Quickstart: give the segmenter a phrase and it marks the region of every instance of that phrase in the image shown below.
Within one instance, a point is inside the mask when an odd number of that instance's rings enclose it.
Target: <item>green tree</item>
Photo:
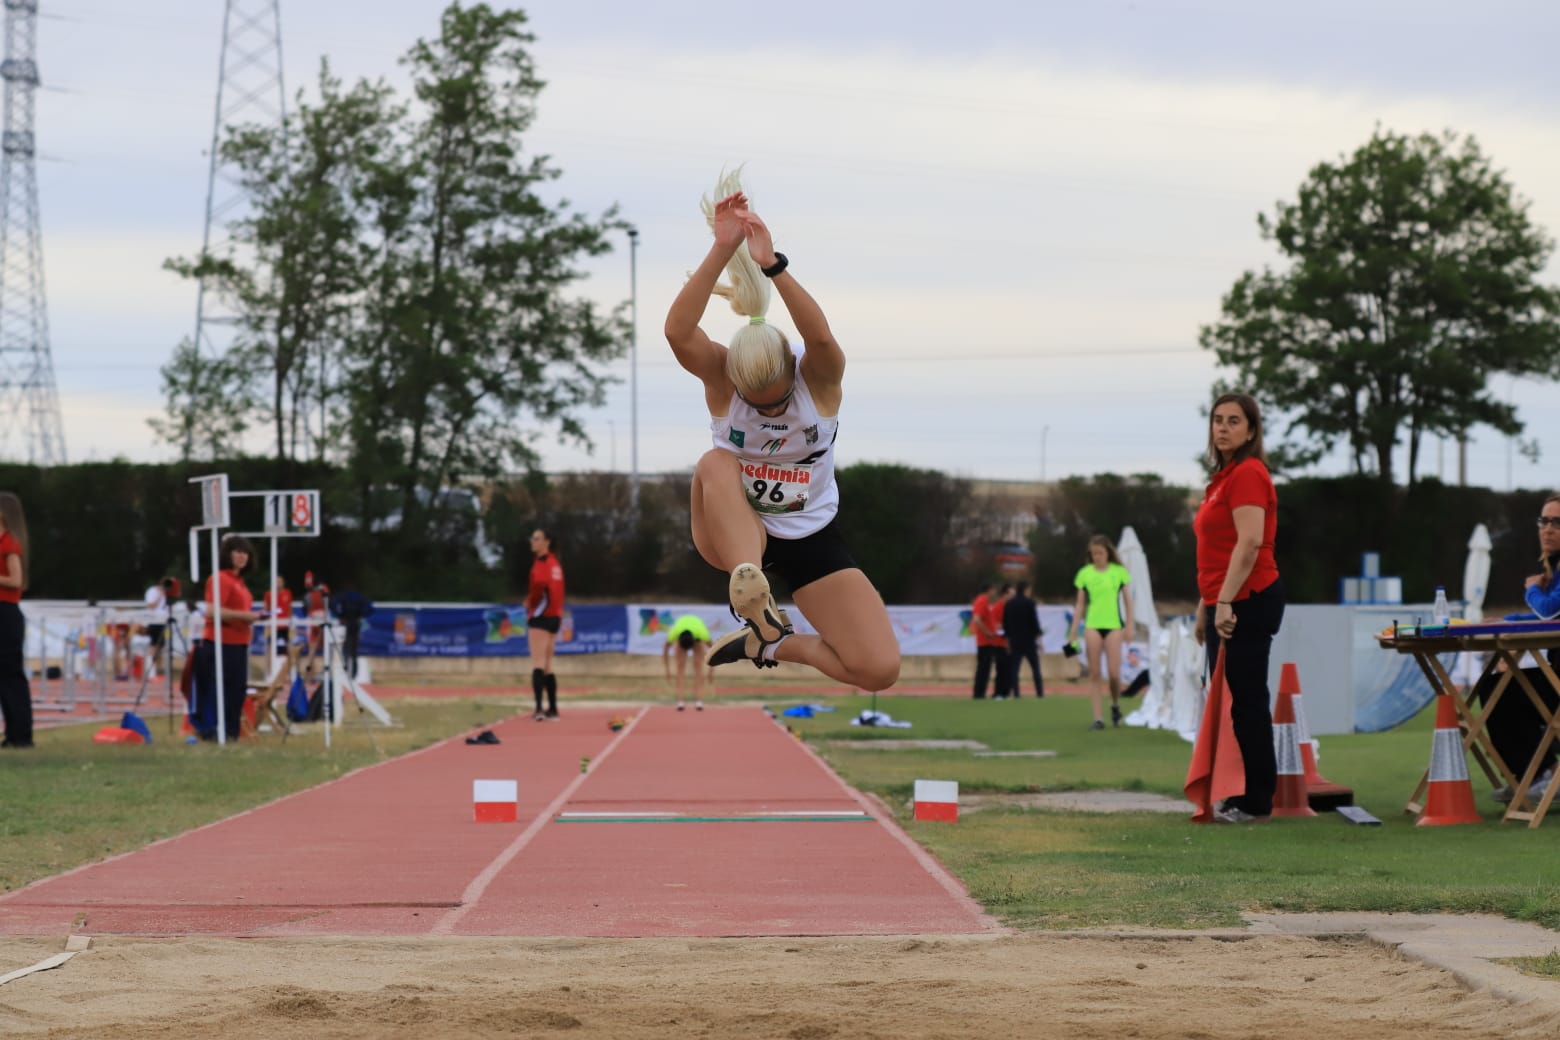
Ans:
[[[629,339],[623,305],[610,314],[569,292],[584,275],[579,261],[610,252],[609,234],[625,226],[612,210],[591,218],[543,195],[562,172],[545,156],[528,154],[523,145],[543,85],[532,62],[524,13],[455,3],[443,11],[438,38],[417,42],[406,55],[414,97],[405,103],[385,84],[362,82],[347,90],[322,62],[317,101],[300,98],[286,127],[235,127],[223,154],[239,171],[251,214],[229,229],[231,247],[167,265],[188,277],[205,277],[240,316],[231,345],[216,358],[183,345],[163,372],[169,414],[155,426],[188,457],[219,455],[238,447],[244,431],[263,423],[273,428],[277,459],[296,459],[311,442],[315,459],[342,463],[359,531],[381,531],[410,549],[433,543],[470,557],[470,494],[461,486],[535,468],[540,438],[588,444],[578,410],[604,401],[604,363],[623,354]]]
[[[1071,598],[1075,575],[1087,560],[1087,541],[1094,534],[1105,534],[1115,542],[1126,525],[1134,528],[1147,558],[1153,590],[1158,600],[1192,599],[1196,594],[1195,539],[1191,526],[1197,497],[1194,489],[1165,483],[1160,475],[1149,473],[1127,476],[1107,473],[1089,477],[1069,477],[1057,482],[1040,509],[1037,526],[1030,534],[1030,548],[1034,552],[1036,588],[1049,597]]]
[[[1355,470],[1393,482],[1392,451],[1407,439],[1407,484],[1415,483],[1420,447],[1425,435],[1463,436],[1480,423],[1512,436],[1523,430],[1514,408],[1488,393],[1491,375],[1552,376],[1560,369],[1560,291],[1536,281],[1555,244],[1528,216],[1528,207],[1470,138],[1399,135],[1379,130],[1351,156],[1312,169],[1296,200],[1258,218],[1261,234],[1289,260],[1288,270],[1243,273],[1223,301],[1221,320],[1201,330],[1200,342],[1295,435],[1286,457],[1303,464],[1342,442],[1352,454]]]
[[[375,166],[365,197],[376,241],[363,257],[369,292],[344,360],[348,402],[349,465],[367,507],[374,484],[394,487],[403,530],[420,538],[450,484],[535,467],[541,427],[522,424],[522,415],[534,416],[564,442],[588,442],[576,410],[605,399],[601,363],[622,355],[629,338],[621,307],[609,316],[565,291],[584,276],[577,260],[610,252],[609,233],[624,226],[612,210],[595,220],[570,211],[567,201],[549,204],[539,192],[561,173],[545,156],[527,156],[520,140],[534,118],[542,85],[531,60],[523,12],[455,4],[445,10],[438,39],[416,43],[407,57],[417,103],[400,152]]]
[[[888,603],[913,603],[967,595],[974,580],[955,551],[961,540],[956,535],[970,498],[970,481],[933,471],[892,464],[857,463],[837,470],[841,501],[847,504],[839,514],[839,527],[855,559]]]
[[[204,280],[237,314],[233,337],[214,358],[184,344],[162,372],[170,419],[152,424],[164,438],[180,446],[186,460],[199,450],[214,457],[237,449],[241,432],[257,422],[272,426],[277,460],[297,459],[304,443],[312,438],[316,460],[325,457],[327,399],[354,301],[361,292],[361,218],[357,204],[370,166],[391,144],[389,135],[399,113],[390,105],[388,88],[363,82],[347,92],[322,61],[317,104],[298,96],[293,115],[281,125],[233,127],[222,146],[223,160],[238,170],[249,213],[232,224],[221,252],[170,260],[165,266],[187,278]],[[318,409],[319,427],[309,439],[311,413]]]

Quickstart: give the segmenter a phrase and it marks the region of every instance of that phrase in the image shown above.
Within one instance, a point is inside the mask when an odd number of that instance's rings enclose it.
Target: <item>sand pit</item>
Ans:
[[[1447,972],[1405,959],[1363,938],[1346,940],[1261,935],[1137,938],[1043,935],[986,937],[696,940],[263,940],[98,938],[93,949],[63,966],[0,987],[0,1034],[124,1039],[216,1036],[226,1040],[561,1037],[624,1040],[700,1037],[781,1038],[785,1040],[1032,1037],[1317,1040],[1536,1040],[1555,1036],[1560,1022],[1536,1004],[1514,1005],[1488,993],[1469,992]],[[60,940],[0,939],[0,974],[59,952]]]

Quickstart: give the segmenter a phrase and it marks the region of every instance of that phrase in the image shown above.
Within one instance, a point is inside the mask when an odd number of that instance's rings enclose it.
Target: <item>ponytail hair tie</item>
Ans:
[[[761,325],[765,324],[765,318],[761,315],[756,316],[751,316],[749,319],[749,325]]]

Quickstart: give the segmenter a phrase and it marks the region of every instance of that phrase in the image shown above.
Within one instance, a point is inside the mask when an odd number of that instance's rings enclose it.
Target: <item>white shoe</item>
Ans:
[[[707,667],[716,667],[742,660],[752,661],[756,668],[777,667],[778,661],[764,659],[763,652],[766,646],[770,645],[748,628],[739,628],[717,640],[712,646],[706,660]]]
[[[788,615],[778,607],[773,598],[768,581],[759,567],[750,563],[743,563],[733,570],[729,582],[729,596],[732,609],[763,644],[774,643],[793,631]]]

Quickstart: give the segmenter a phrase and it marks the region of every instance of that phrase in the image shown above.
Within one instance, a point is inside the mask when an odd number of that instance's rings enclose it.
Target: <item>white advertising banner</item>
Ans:
[[[925,656],[975,654],[975,644],[970,622],[971,610],[968,605],[890,606],[888,610],[902,653],[907,656]],[[668,632],[678,617],[690,613],[703,620],[716,640],[737,628],[738,624],[726,606],[706,604],[629,604],[628,652],[636,654],[661,654]],[[1042,630],[1041,647],[1045,653],[1060,653],[1073,615],[1070,607],[1042,605],[1036,610]],[[785,607],[799,633],[815,631],[793,604]]]

